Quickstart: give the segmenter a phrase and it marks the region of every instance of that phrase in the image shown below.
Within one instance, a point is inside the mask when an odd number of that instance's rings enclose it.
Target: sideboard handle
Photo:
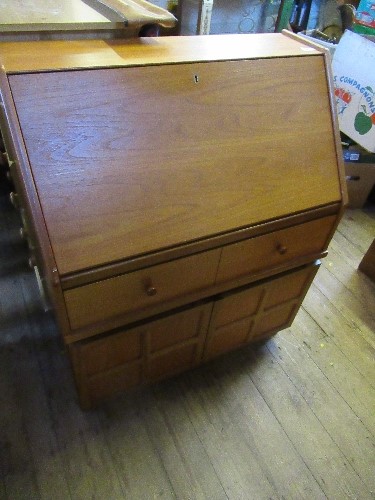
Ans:
[[[288,249],[287,248],[287,247],[281,244],[278,244],[277,247],[277,251],[278,251],[280,255],[282,255],[286,254]]]
[[[157,289],[151,284],[153,283],[149,283],[146,287],[146,294],[151,297],[151,296],[155,296],[157,293]]]

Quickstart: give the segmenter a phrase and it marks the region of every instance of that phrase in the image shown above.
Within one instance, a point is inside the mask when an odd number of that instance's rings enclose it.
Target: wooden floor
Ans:
[[[95,411],[84,413],[79,409],[70,367],[51,315],[42,312],[35,279],[26,266],[26,251],[18,236],[17,219],[5,196],[6,189],[2,180],[0,205],[0,499],[107,499],[251,499],[375,499],[375,285],[356,268],[375,235],[375,211],[348,210],[331,244],[330,251],[293,325],[256,350],[248,349],[234,353],[175,379],[111,400]]]

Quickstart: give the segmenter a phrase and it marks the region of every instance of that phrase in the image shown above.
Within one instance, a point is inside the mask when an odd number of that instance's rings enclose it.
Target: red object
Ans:
[[[335,91],[335,96],[338,97],[348,104],[351,100],[351,96],[349,92],[345,91],[345,89],[340,88],[336,88]]]

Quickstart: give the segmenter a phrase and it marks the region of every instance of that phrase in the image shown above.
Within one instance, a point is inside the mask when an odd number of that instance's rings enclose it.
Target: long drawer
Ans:
[[[220,248],[147,268],[70,290],[64,293],[71,328],[76,329],[121,315],[131,311],[140,310],[213,285],[215,281],[220,255]]]

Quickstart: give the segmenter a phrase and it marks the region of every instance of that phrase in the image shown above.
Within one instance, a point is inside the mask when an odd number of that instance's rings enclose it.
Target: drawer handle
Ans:
[[[157,289],[155,287],[151,286],[147,288],[146,292],[148,296],[155,296],[157,293]]]
[[[280,255],[282,255],[286,254],[288,249],[287,248],[287,247],[281,244],[278,244],[277,246],[277,250]]]
[[[151,296],[155,296],[157,294],[157,290],[150,281],[146,284],[145,291],[146,289],[146,294],[151,297]]]

